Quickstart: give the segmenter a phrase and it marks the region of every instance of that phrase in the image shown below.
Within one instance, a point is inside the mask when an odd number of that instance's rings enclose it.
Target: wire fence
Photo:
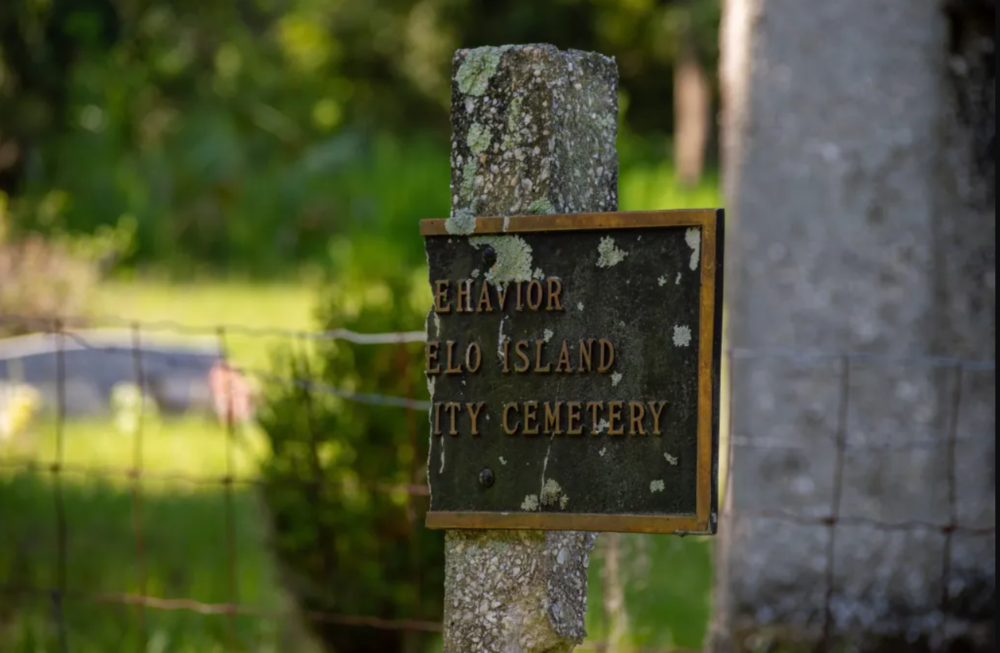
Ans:
[[[342,329],[314,332],[251,328],[238,325],[199,327],[171,322],[139,322],[122,318],[40,320],[31,316],[3,315],[0,323],[43,334],[47,341],[36,340],[37,351],[54,359],[54,450],[49,461],[34,456],[0,455],[0,469],[50,476],[54,519],[51,582],[42,586],[0,578],[0,598],[46,603],[60,653],[76,650],[64,618],[68,605],[79,602],[132,608],[135,625],[145,642],[147,611],[181,612],[227,619],[226,651],[246,651],[248,643],[240,639],[236,619],[242,617],[280,622],[289,619],[290,609],[241,601],[238,489],[261,486],[261,478],[238,470],[237,454],[245,444],[237,433],[234,384],[245,378],[297,387],[350,402],[411,413],[406,425],[412,442],[421,436],[418,417],[431,406],[409,389],[405,396],[360,392],[319,382],[314,378],[288,378],[267,370],[239,367],[228,354],[230,337],[277,338],[302,343],[341,341],[360,346],[397,346],[424,341],[424,332],[365,334]],[[826,530],[822,645],[831,646],[835,636],[836,550],[839,529],[846,526],[863,526],[882,531],[938,533],[944,540],[940,605],[947,608],[952,603],[953,543],[955,536],[994,537],[996,524],[971,524],[962,522],[958,492],[958,447],[966,442],[995,441],[995,433],[960,435],[959,418],[970,372],[995,376],[995,363],[929,357],[901,359],[867,354],[728,349],[725,364],[730,372],[759,360],[836,363],[839,388],[833,441],[834,449],[832,502],[821,514],[805,514],[788,508],[743,509],[723,500],[720,518],[724,528],[734,519],[769,519]],[[225,397],[212,405],[226,430],[223,473],[217,476],[147,468],[142,414],[138,420],[127,465],[76,463],[67,458],[67,356],[74,351],[92,352],[104,357],[121,357],[130,362],[132,378],[141,391],[149,382],[147,335],[156,332],[201,336],[212,343],[210,356],[225,363],[224,388],[212,387],[212,394]],[[143,517],[147,497],[143,485],[149,482],[179,483],[221,489],[223,500],[223,536],[218,544],[226,564],[226,600],[210,601],[156,594],[146,573],[152,555]],[[954,376],[945,437],[905,438],[859,441],[850,437],[852,371],[861,364],[891,365],[900,363],[950,371]],[[129,482],[135,579],[131,591],[89,591],[69,586],[69,570],[75,562],[69,544],[72,520],[66,509],[64,479],[74,477]],[[943,519],[888,519],[843,513],[847,458],[853,450],[901,452],[940,447],[945,443],[948,511]],[[725,500],[732,495],[734,457],[738,450],[781,451],[806,448],[806,443],[725,429],[720,491]],[[388,631],[441,633],[440,621],[306,611],[299,611],[297,617],[316,622]],[[412,500],[427,500],[427,488],[416,471],[410,483],[384,483],[379,479],[365,479],[366,487],[381,492],[406,494]],[[125,338],[109,339],[91,329],[94,325],[124,328]],[[586,642],[578,651],[619,651],[615,642]],[[168,353],[157,358],[159,365],[183,367],[191,361]],[[5,624],[14,619],[8,604],[0,600],[0,644]],[[620,648],[633,653],[677,653],[682,648],[653,649],[630,646]],[[0,383],[11,374],[0,348]],[[325,483],[324,479],[299,478],[295,482],[302,486]],[[423,527],[417,520],[411,520],[411,528]],[[0,539],[6,536],[0,519]]]

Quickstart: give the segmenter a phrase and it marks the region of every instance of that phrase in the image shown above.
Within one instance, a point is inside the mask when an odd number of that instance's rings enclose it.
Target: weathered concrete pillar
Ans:
[[[549,44],[476,48],[457,52],[454,61],[452,107],[452,215],[447,225],[454,234],[469,234],[475,226],[474,217],[536,213],[611,211],[617,210],[617,69],[613,60],[598,54],[559,50]],[[584,640],[588,557],[596,536],[575,532],[506,531],[449,531],[446,538],[445,653],[565,653]]]
[[[819,642],[850,641],[856,650],[933,650],[961,637],[974,649],[991,644],[995,598],[995,371],[991,365],[963,369],[916,357],[932,355],[991,361],[995,360],[995,204],[992,142],[995,87],[991,65],[969,112],[955,73],[983,67],[957,58],[954,41],[976,38],[950,24],[942,2],[726,0],[723,27],[724,158],[730,241],[727,286],[734,360],[732,431],[736,441],[728,517],[721,526],[713,646],[718,651],[752,650],[774,640],[811,650]],[[878,355],[864,359],[781,357],[763,354],[772,349],[867,353]],[[992,40],[979,42],[977,56],[994,57]],[[951,3],[986,7],[993,28],[992,2]]]

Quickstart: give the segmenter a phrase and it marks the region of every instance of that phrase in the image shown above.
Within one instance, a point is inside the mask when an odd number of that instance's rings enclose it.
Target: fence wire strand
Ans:
[[[0,469],[50,475],[52,481],[56,528],[56,572],[52,588],[0,586],[0,594],[11,596],[43,596],[49,599],[60,652],[71,651],[65,615],[66,601],[81,601],[132,607],[141,649],[147,637],[147,610],[184,611],[205,615],[221,615],[227,618],[227,644],[230,651],[245,650],[247,643],[240,640],[236,617],[287,620],[289,613],[241,603],[238,568],[238,530],[234,492],[238,486],[259,487],[266,483],[254,475],[242,475],[236,465],[235,451],[241,444],[236,430],[235,381],[241,375],[300,389],[306,408],[310,438],[317,437],[313,397],[323,395],[368,405],[406,410],[407,440],[415,452],[419,432],[417,412],[429,410],[431,402],[415,399],[404,345],[426,340],[423,331],[366,334],[344,329],[314,332],[227,325],[200,328],[171,321],[139,322],[111,315],[95,319],[66,318],[55,321],[16,315],[2,315],[0,322],[41,329],[56,340],[55,456],[51,464],[9,456],[0,459]],[[838,526],[862,526],[891,532],[939,532],[944,541],[940,603],[946,619],[942,629],[947,638],[954,535],[995,536],[995,526],[960,524],[958,490],[958,444],[995,440],[995,433],[962,437],[959,432],[965,378],[969,372],[995,372],[995,361],[964,361],[939,357],[900,358],[863,353],[796,352],[785,349],[758,350],[727,349],[724,353],[730,384],[735,366],[750,360],[783,359],[801,362],[835,361],[839,366],[831,505],[826,515],[805,515],[782,509],[753,510],[733,509],[731,497],[737,449],[767,450],[804,449],[806,444],[773,439],[763,435],[738,433],[734,425],[732,391],[727,395],[727,423],[723,423],[725,442],[725,474],[718,482],[722,493],[720,522],[736,518],[769,519],[826,529],[822,630],[822,650],[829,651],[834,639],[833,603],[836,596],[836,555]],[[146,470],[144,443],[148,378],[145,362],[146,330],[213,337],[224,375],[222,416],[225,428],[225,475],[221,477],[180,472],[174,473]],[[145,545],[143,486],[150,481],[222,487],[224,499],[224,548],[227,559],[227,603],[149,596],[148,555]],[[134,379],[141,397],[133,435],[130,468],[68,464],[65,455],[65,424],[67,417],[67,341],[74,348],[132,357]],[[69,533],[62,480],[65,475],[129,482],[132,517],[136,592],[88,592],[68,587]],[[953,381],[945,438],[862,442],[851,441],[849,425],[852,369],[861,362],[888,365],[907,364],[952,370]],[[892,521],[842,514],[846,459],[851,450],[907,451],[937,447],[946,446],[947,523],[911,519]],[[317,381],[306,363],[303,378],[291,378],[231,364],[227,340],[231,335],[288,338],[304,352],[314,343],[339,340],[356,344],[400,347],[399,368],[405,387],[404,397],[350,391]],[[433,620],[351,615],[312,611],[296,614],[309,621],[396,631],[442,632],[442,623]],[[414,461],[408,484],[387,484],[368,478],[362,486],[374,492],[406,493],[409,528],[421,528],[416,501],[427,498],[429,492],[418,461]],[[115,347],[97,343],[80,329],[97,325],[127,327],[129,344]],[[324,477],[318,459],[310,477],[284,481],[317,493],[316,508],[321,487],[333,481]],[[615,653],[610,643],[587,641],[576,650]],[[629,647],[632,653],[680,653],[689,649]],[[418,591],[422,582],[418,564],[414,581]],[[327,547],[333,547],[330,534],[321,529]],[[420,560],[420,551],[414,548],[414,560]]]

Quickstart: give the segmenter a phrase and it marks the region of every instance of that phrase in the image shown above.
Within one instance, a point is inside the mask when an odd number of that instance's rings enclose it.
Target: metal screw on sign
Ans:
[[[483,261],[487,268],[492,268],[495,264],[497,260],[497,254],[495,250],[492,246],[486,246],[483,251]]]

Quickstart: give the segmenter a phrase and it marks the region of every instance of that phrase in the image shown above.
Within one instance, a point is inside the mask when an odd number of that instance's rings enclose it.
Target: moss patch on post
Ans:
[[[498,47],[483,47],[474,49],[470,51],[457,73],[456,78],[460,92],[464,94],[475,96],[481,96],[485,93],[491,78],[496,72],[500,62],[501,55],[510,46]]]

